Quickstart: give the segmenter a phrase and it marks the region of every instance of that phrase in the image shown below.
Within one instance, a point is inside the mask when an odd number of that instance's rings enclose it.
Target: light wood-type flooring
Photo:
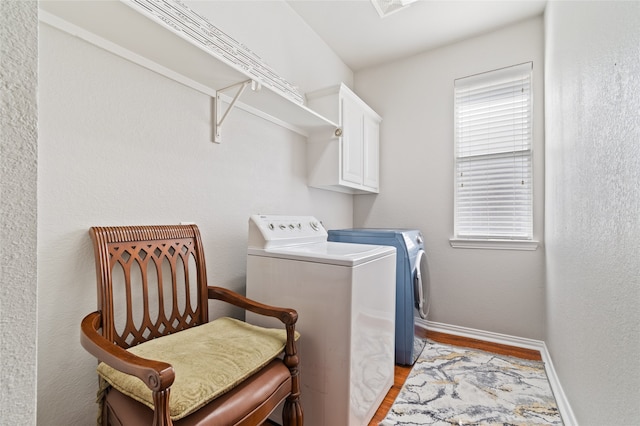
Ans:
[[[535,350],[520,348],[468,338],[430,331],[419,328],[417,333],[432,340],[440,343],[482,350],[499,354],[517,357],[530,360],[541,360],[541,356],[539,352]],[[402,366],[396,365],[395,370],[394,383],[370,422],[368,426],[376,426],[383,420],[393,403],[403,385],[411,370],[411,366]],[[275,426],[278,424],[268,421],[262,426]]]

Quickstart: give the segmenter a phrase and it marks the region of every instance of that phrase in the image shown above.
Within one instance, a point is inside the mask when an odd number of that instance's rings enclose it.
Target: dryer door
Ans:
[[[428,313],[428,304],[426,303],[426,292],[424,290],[423,274],[427,274],[427,269],[426,256],[424,250],[419,250],[416,259],[414,277],[414,296],[415,306],[421,318],[426,320]],[[427,278],[425,275],[424,279],[425,283]]]

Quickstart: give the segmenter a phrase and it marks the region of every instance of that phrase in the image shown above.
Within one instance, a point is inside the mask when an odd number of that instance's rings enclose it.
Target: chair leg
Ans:
[[[297,350],[294,337],[295,333],[295,322],[297,319],[297,313],[295,313],[295,317],[292,323],[286,324],[287,336],[287,344],[285,347],[285,355],[283,359],[284,363],[290,371],[291,377],[291,394],[286,398],[283,410],[283,426],[303,426],[303,413],[300,396],[299,359],[297,354]]]
[[[292,395],[286,399],[283,410],[283,426],[303,426],[303,415],[302,406],[300,402],[299,393],[297,397]]]
[[[291,357],[285,356],[285,364],[287,364],[291,373],[291,394],[286,399],[284,404],[282,416],[283,422],[283,426],[304,426],[302,405],[300,399],[300,392],[299,371],[297,367],[298,363],[297,356]]]

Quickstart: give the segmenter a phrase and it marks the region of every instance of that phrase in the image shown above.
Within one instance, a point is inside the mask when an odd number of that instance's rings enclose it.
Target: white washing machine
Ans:
[[[367,425],[393,383],[394,377],[396,247],[328,242],[326,230],[316,218],[308,216],[253,215],[249,222],[247,266],[247,296],[263,303],[295,309],[300,315],[295,329],[302,334],[297,344],[300,360],[301,398],[306,426],[354,426]],[[263,317],[247,312],[247,321],[262,326],[279,326],[279,320]],[[272,419],[280,423],[281,410],[277,408]]]

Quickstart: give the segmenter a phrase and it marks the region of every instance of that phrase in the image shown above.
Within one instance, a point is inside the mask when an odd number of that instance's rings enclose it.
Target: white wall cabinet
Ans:
[[[341,128],[333,135],[318,133],[310,136],[307,149],[308,169],[308,185],[314,187],[352,194],[379,193],[379,126],[382,118],[344,84],[341,85],[306,94],[308,107],[331,120],[338,123]]]

